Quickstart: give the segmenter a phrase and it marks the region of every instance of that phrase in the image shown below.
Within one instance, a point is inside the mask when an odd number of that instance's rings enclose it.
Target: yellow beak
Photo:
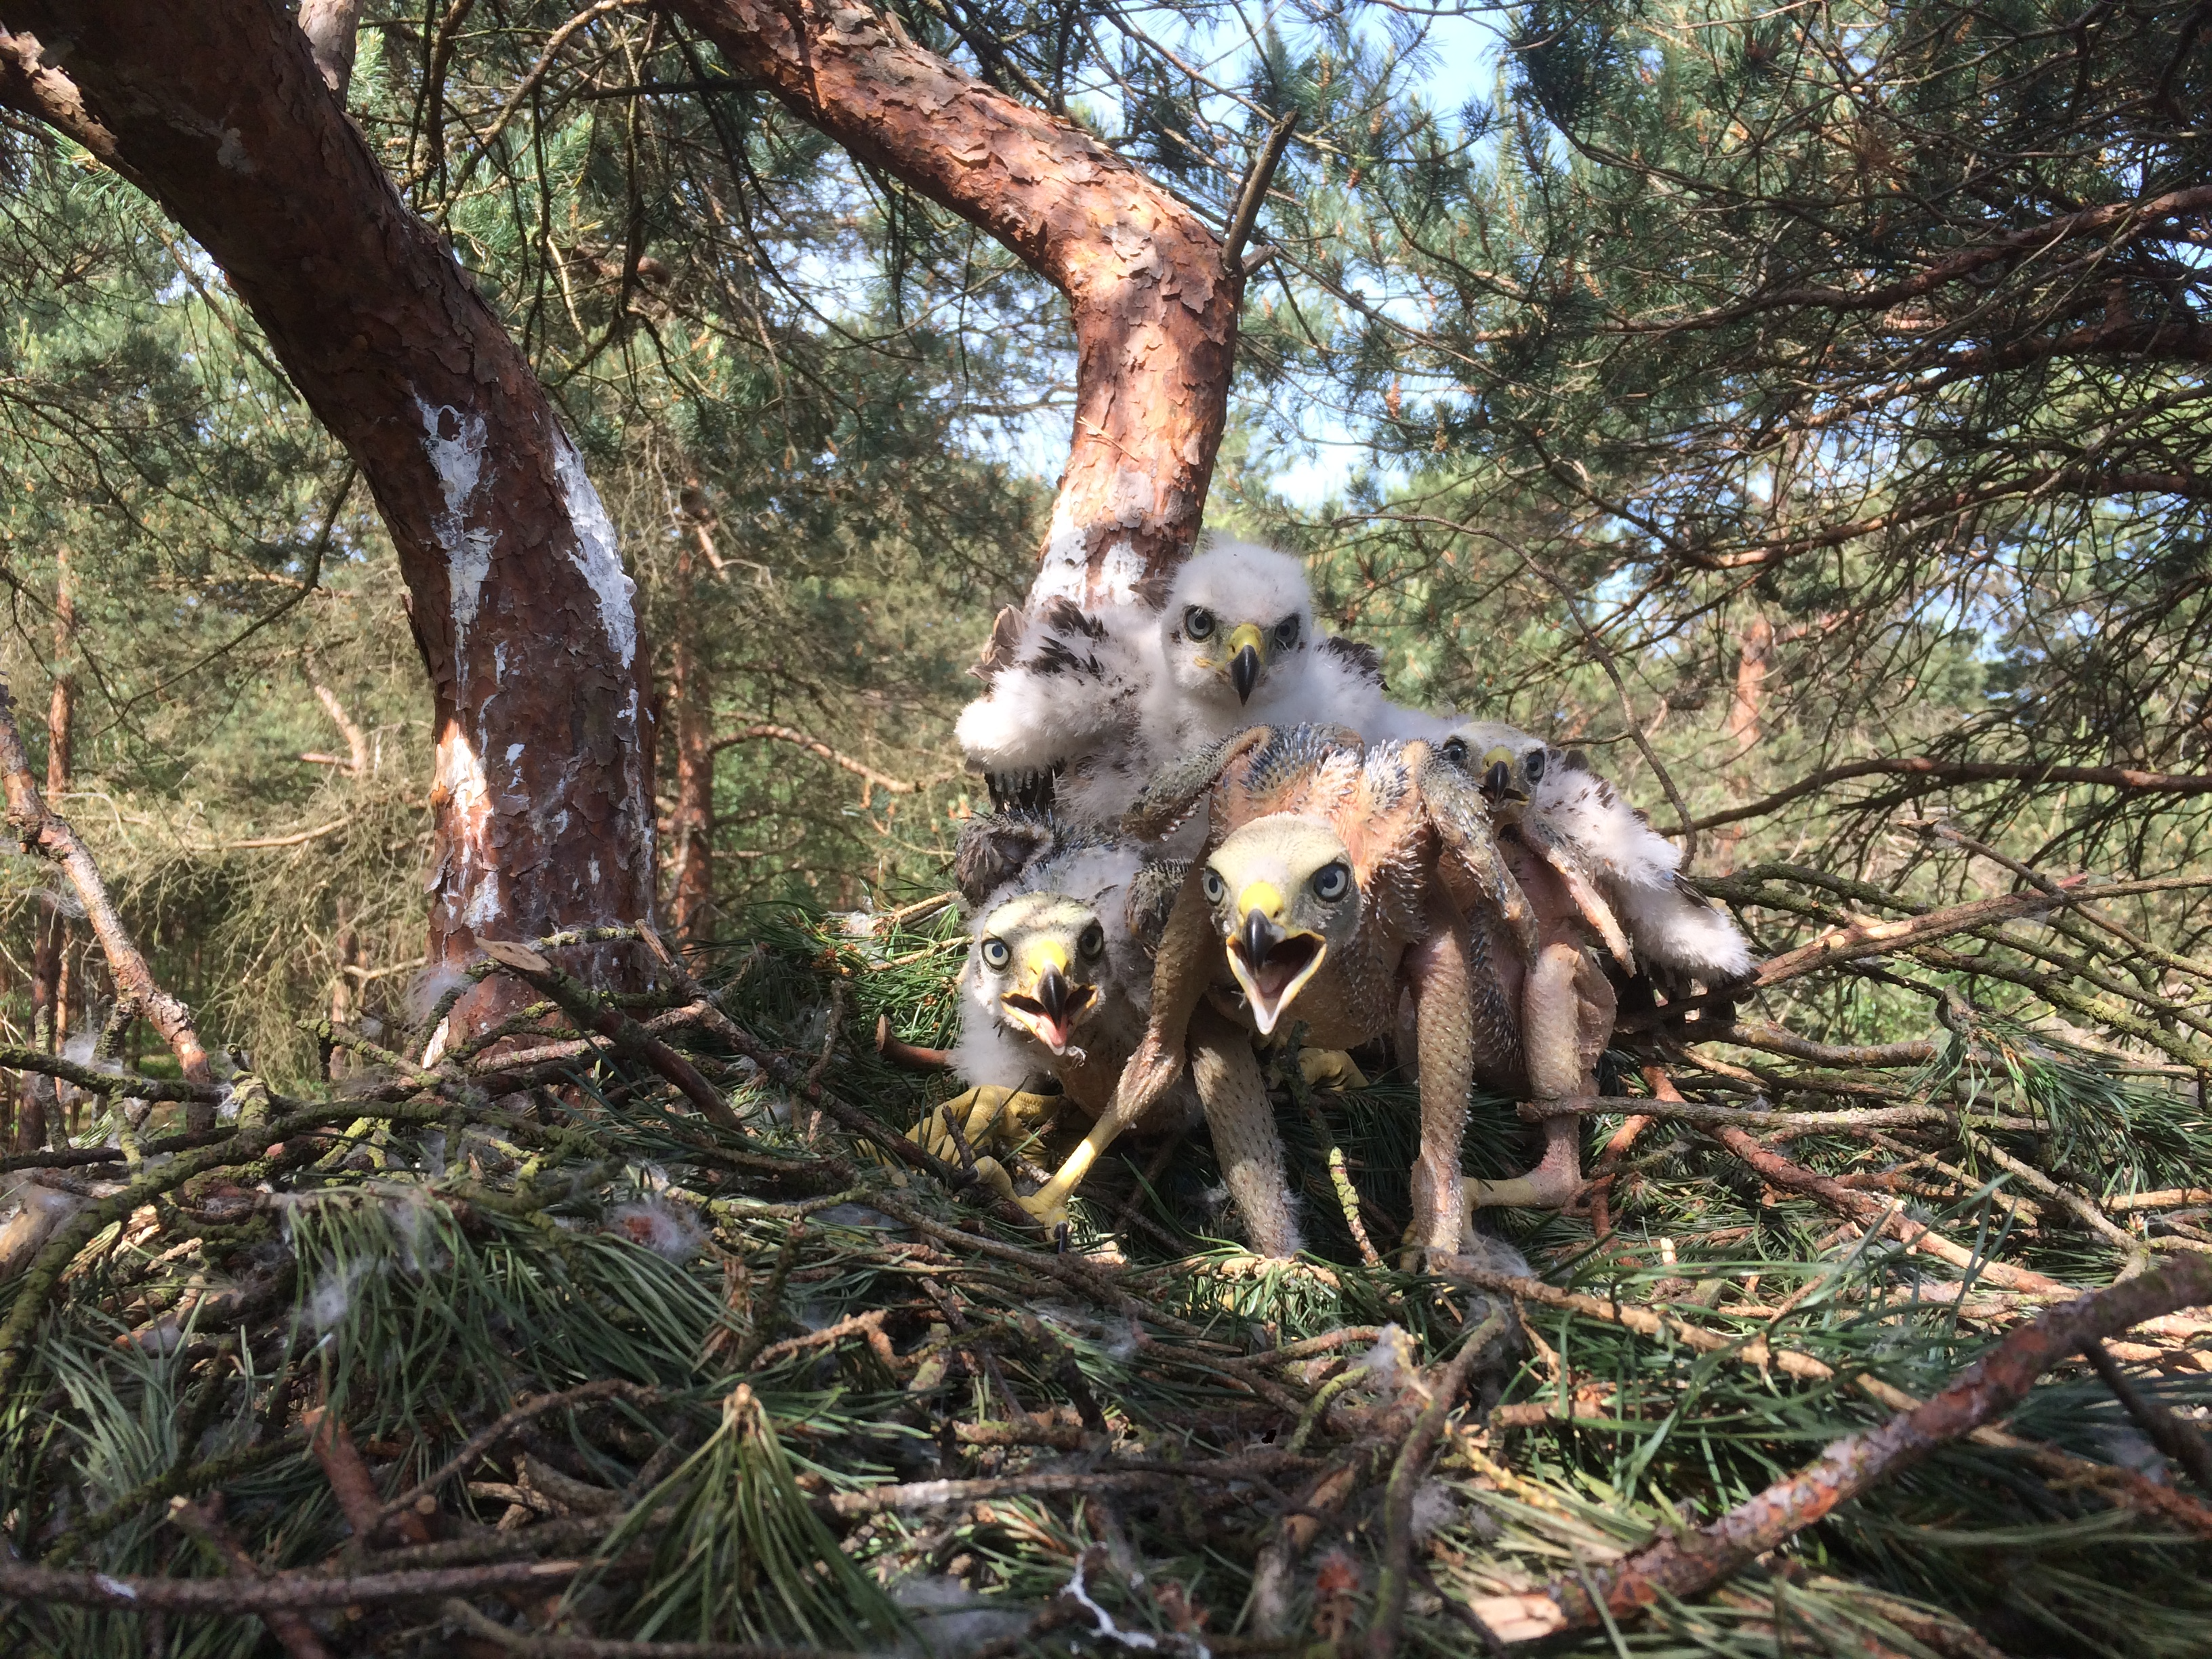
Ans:
[[[1226,643],[1227,657],[1225,668],[1242,703],[1248,702],[1265,663],[1267,637],[1256,624],[1247,622],[1231,630]]]
[[[1261,1036],[1271,1035],[1286,1009],[1319,969],[1326,955],[1327,941],[1318,933],[1287,927],[1285,905],[1279,891],[1270,883],[1257,880],[1247,885],[1239,895],[1232,914],[1243,916],[1226,940],[1230,969],[1244,993]]]
[[[1039,940],[1024,953],[1022,975],[1016,987],[1000,999],[1007,1019],[1042,1041],[1055,1055],[1066,1053],[1076,1025],[1091,1009],[1097,995],[1093,986],[1073,982],[1068,976],[1070,960],[1065,948],[1054,940]]]

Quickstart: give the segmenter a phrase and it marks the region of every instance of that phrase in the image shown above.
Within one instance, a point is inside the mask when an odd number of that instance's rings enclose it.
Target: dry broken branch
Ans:
[[[687,1060],[594,992],[562,972],[549,959],[526,946],[507,941],[483,940],[480,946],[501,966],[557,1004],[582,1029],[594,1031],[611,1042],[618,1052],[647,1066],[674,1084],[708,1121],[726,1129],[740,1130],[740,1121],[722,1095]]]
[[[796,728],[769,722],[750,722],[713,740],[709,747],[715,751],[750,741],[773,740],[792,744],[807,750],[842,769],[864,780],[869,786],[891,794],[913,794],[958,775],[957,771],[947,771],[918,781],[900,779],[881,772]]]
[[[25,848],[60,866],[75,889],[121,994],[133,999],[173,1053],[187,1083],[212,1085],[213,1073],[186,1005],[161,988],[116,911],[90,853],[70,823],[48,806],[30,769],[4,679],[0,679],[0,787],[5,787],[7,819]],[[187,1109],[187,1128],[204,1131],[215,1121],[211,1100],[196,1098]]]
[[[1958,783],[2014,781],[2044,785],[2085,785],[2111,787],[2130,793],[2190,796],[2212,793],[2212,775],[2170,774],[2123,767],[2091,767],[2026,763],[1978,763],[1913,757],[1855,761],[1820,770],[1754,802],[1660,828],[1663,835],[1680,836],[1765,817],[1840,782],[1867,776],[1893,776],[1925,781],[1930,787]]]

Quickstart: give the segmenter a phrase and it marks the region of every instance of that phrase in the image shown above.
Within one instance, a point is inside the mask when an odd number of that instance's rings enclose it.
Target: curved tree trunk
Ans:
[[[1063,595],[1087,604],[1158,595],[1195,539],[1224,426],[1244,274],[1209,228],[1164,189],[1073,125],[1005,95],[915,46],[888,18],[824,0],[674,0],[674,7],[745,77],[758,81],[808,124],[994,235],[1068,296],[1079,348],[1074,434],[1030,601]]]
[[[257,319],[303,398],[360,465],[392,537],[410,597],[410,619],[433,684],[437,739],[432,960],[454,963],[471,957],[478,937],[517,939],[569,926],[629,921],[649,913],[653,884],[649,733],[636,606],[607,514],[532,368],[436,234],[407,208],[326,83],[299,27],[269,0],[1,1],[0,97],[52,122],[150,192],[213,258]],[[464,1003],[459,1024],[478,1024],[505,981],[495,978]],[[621,961],[611,955],[578,971],[618,978]]]

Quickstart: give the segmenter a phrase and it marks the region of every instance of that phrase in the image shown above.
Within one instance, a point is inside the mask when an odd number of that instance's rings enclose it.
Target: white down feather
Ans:
[[[1255,544],[1216,538],[1181,568],[1161,609],[1116,605],[1083,613],[1062,602],[1025,617],[1004,665],[962,715],[956,731],[970,766],[990,775],[1057,769],[1054,811],[1069,823],[1115,826],[1161,765],[1253,726],[1340,725],[1371,740],[1437,735],[1448,721],[1389,702],[1372,657],[1316,629],[1310,583],[1297,557]],[[1231,628],[1254,622],[1272,637],[1261,672],[1249,700],[1240,701],[1218,663],[1221,643]],[[1203,641],[1188,636],[1185,621],[1196,608],[1217,619],[1217,634]],[[1273,630],[1294,621],[1295,643],[1274,645]]]
[[[1741,977],[1753,966],[1749,945],[1728,914],[1688,888],[1680,872],[1680,852],[1605,781],[1583,768],[1570,766],[1553,750],[1543,775],[1532,787],[1525,812],[1539,817],[1581,851],[1642,963],[1714,984]],[[1453,728],[1475,757],[1502,745],[1519,754],[1544,746],[1537,738],[1501,723],[1474,720]]]

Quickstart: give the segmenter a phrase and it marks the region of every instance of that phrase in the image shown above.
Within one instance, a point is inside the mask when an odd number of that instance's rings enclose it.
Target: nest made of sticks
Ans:
[[[1534,1640],[1589,1653],[2201,1656],[2212,1623],[2212,1466],[2197,1429],[2212,1405],[2212,1135],[2200,1091],[2208,1040],[2098,889],[2045,887],[1936,910],[1784,866],[1713,883],[1770,950],[1758,1003],[1631,1015],[1587,1117],[1592,1188],[1580,1213],[1500,1218],[1531,1270],[1449,1281],[1397,1271],[1413,1094],[1386,1073],[1367,1089],[1316,1094],[1278,1066],[1277,1095],[1317,1254],[1285,1265],[1239,1249],[1202,1139],[1109,1159],[1085,1188],[1063,1251],[900,1136],[951,1083],[888,1064],[871,1033],[928,1048],[950,1034],[960,934],[942,908],[879,918],[769,916],[746,947],[662,966],[648,994],[610,1000],[510,952],[542,997],[499,1051],[465,1046],[428,1069],[350,1030],[318,1030],[342,1080],[164,1085],[16,1053],[101,1103],[72,1149],[16,1155],[20,1270],[0,1288],[0,1644],[11,1653],[629,1654],[1438,1651]],[[1477,1102],[1469,1170],[1510,1168],[1528,1129],[1508,1102]],[[211,1129],[178,1129],[194,1101],[223,1114]]]

